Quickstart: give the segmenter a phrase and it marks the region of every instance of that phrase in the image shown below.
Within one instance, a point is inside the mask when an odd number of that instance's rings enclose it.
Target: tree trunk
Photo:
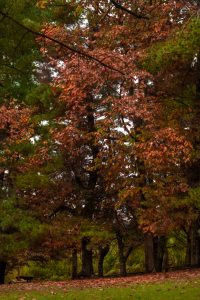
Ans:
[[[133,249],[133,247],[131,246],[129,246],[126,253],[124,253],[125,251],[125,246],[123,240],[123,238],[120,232],[119,231],[115,233],[117,234],[116,235],[118,244],[119,261],[120,272],[120,276],[125,276],[127,275],[126,264],[128,258]]]
[[[166,244],[166,240],[165,236],[157,236],[159,237],[154,237],[153,240],[154,252],[154,256],[155,268],[156,272],[162,272],[163,267],[163,263],[165,252]]]
[[[191,264],[191,243],[190,238],[191,240],[190,234],[190,230],[187,234],[187,240],[186,249],[185,262],[186,266],[190,266]]]
[[[189,231],[187,235],[187,240],[186,259],[186,264],[192,266],[190,267],[200,266],[200,237],[198,231],[198,226],[197,222],[191,226]]]
[[[78,276],[77,269],[78,265],[77,260],[77,249],[73,249],[72,252],[72,279],[76,279]]]
[[[119,258],[120,268],[120,276],[125,277],[127,274],[126,266],[126,262],[124,256],[120,256]]]
[[[4,284],[5,282],[5,277],[6,265],[7,265],[5,261],[0,261],[0,284]]]
[[[116,236],[117,238],[118,246],[119,260],[120,276],[125,276],[127,275],[126,268],[126,261],[124,255],[124,245],[122,235],[121,236],[120,232],[117,232]]]
[[[166,262],[164,262],[164,258],[166,253],[166,237],[164,236],[158,236],[154,237],[151,233],[147,233],[145,236],[145,268],[146,272],[150,273],[155,272],[162,272],[164,264],[166,264]]]
[[[92,250],[88,250],[87,247],[90,241],[90,239],[86,237],[83,237],[82,240],[81,244],[82,256],[82,269],[80,273],[79,274],[80,277],[90,278],[94,273],[93,267],[93,263]]]
[[[162,266],[162,270],[163,272],[167,272],[169,269],[169,259],[168,250],[166,246],[165,249],[165,250],[163,258]]]
[[[146,235],[145,233],[145,243],[144,241],[145,247],[145,270],[147,273],[151,273],[156,271],[154,259],[154,248],[153,235],[151,233],[147,233]]]
[[[99,253],[98,268],[98,275],[99,277],[103,277],[103,265],[104,259],[107,254],[109,251],[109,247],[107,244],[105,247],[99,246]]]

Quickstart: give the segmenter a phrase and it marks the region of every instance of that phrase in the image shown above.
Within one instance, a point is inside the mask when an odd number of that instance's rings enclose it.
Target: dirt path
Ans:
[[[21,283],[7,284],[0,286],[0,291],[4,292],[9,290],[12,291],[21,291],[36,290],[34,291],[53,289],[59,289],[68,290],[74,288],[82,289],[87,288],[96,288],[118,286],[134,284],[142,283],[146,283],[161,282],[167,279],[174,280],[195,280],[196,278],[200,278],[200,269],[189,269],[191,270],[178,271],[163,273],[159,273],[143,275],[137,275],[133,276],[112,278],[95,279],[85,280],[87,279],[79,280],[72,280],[52,282],[53,281],[44,281],[28,283]]]

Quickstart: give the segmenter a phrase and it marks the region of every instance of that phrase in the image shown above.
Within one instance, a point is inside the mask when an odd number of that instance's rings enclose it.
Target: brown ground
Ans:
[[[59,288],[67,290],[74,288],[82,289],[87,288],[91,288],[98,287],[96,288],[107,287],[118,286],[125,285],[143,283],[148,283],[159,282],[163,281],[167,279],[174,280],[179,280],[184,279],[195,280],[197,277],[200,278],[200,269],[190,269],[182,271],[176,271],[164,273],[147,274],[143,275],[137,275],[125,277],[95,279],[85,280],[87,279],[75,280],[59,281],[55,282],[49,281],[42,281],[27,283],[19,283],[7,284],[0,286],[0,291],[6,291],[10,290],[14,291],[43,290],[51,288]]]

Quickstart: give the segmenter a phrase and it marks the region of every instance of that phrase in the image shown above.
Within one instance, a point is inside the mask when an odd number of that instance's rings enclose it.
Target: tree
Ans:
[[[59,148],[64,154],[67,165],[71,170],[78,188],[78,195],[76,194],[76,204],[82,211],[82,215],[92,220],[106,198],[114,199],[116,205],[121,201],[131,202],[135,208],[139,217],[139,224],[144,231],[159,234],[174,228],[174,223],[170,221],[170,212],[171,206],[167,203],[170,198],[173,204],[174,196],[185,190],[186,186],[183,175],[180,171],[180,162],[188,160],[191,147],[180,127],[178,122],[172,122],[165,114],[166,105],[160,100],[165,98],[153,76],[142,68],[142,63],[148,50],[150,41],[155,44],[165,39],[181,26],[181,22],[186,21],[195,8],[191,4],[189,11],[183,12],[187,1],[181,3],[170,1],[156,5],[139,3],[134,11],[143,11],[143,17],[138,17],[131,13],[131,3],[121,4],[104,1],[100,2],[79,1],[80,13],[76,24],[73,28],[67,24],[48,24],[43,30],[44,34],[38,40],[41,44],[41,50],[43,54],[57,73],[52,88],[60,90],[59,99],[66,106],[59,132],[55,133],[55,137],[59,142]],[[92,266],[88,273],[92,274]]]
[[[199,136],[198,124],[199,116],[199,107],[198,103],[199,95],[199,42],[200,42],[198,33],[199,29],[199,18],[196,16],[198,12],[199,3],[195,1],[196,7],[196,11],[193,16],[174,37],[162,44],[158,44],[156,48],[150,50],[148,62],[154,60],[154,66],[149,64],[151,70],[155,75],[158,88],[162,90],[165,96],[165,101],[167,105],[167,110],[172,122],[175,117],[182,131],[193,146],[192,156],[190,162],[185,166],[180,165],[180,169],[184,174],[188,187],[188,192],[185,198],[182,194],[183,200],[180,199],[178,205],[176,204],[173,212],[176,216],[176,221],[179,225],[178,226],[184,230],[187,236],[186,263],[190,265],[199,265],[199,237],[198,233],[199,223],[199,215],[198,211],[199,203],[198,189],[199,185],[199,148],[198,144]],[[167,85],[163,85],[163,82],[168,82]]]
[[[24,252],[29,245],[35,241],[38,232],[40,231],[38,222],[29,211],[24,208],[24,204],[22,199],[18,197],[13,188],[13,178],[23,159],[20,147],[26,147],[26,142],[30,136],[29,124],[28,124],[31,112],[31,110],[26,108],[17,106],[14,100],[10,106],[2,105],[0,109],[1,120],[0,125],[1,153],[0,157],[1,179],[0,216],[1,214],[0,231],[0,238],[1,242],[0,257],[1,270],[0,279],[0,284],[4,284],[5,273],[8,262],[9,264],[20,252]],[[31,229],[34,224],[39,231]]]
[[[84,218],[94,224],[98,221],[105,222],[112,212],[117,212],[124,221],[127,216],[127,211],[132,210],[131,221],[136,220],[135,224],[146,234],[147,271],[160,270],[163,258],[165,235],[176,228],[181,228],[181,219],[175,220],[177,215],[177,199],[182,199],[187,187],[184,171],[185,164],[189,159],[192,146],[179,119],[181,111],[176,110],[177,116],[170,110],[168,93],[173,90],[176,82],[169,79],[171,75],[180,74],[181,63],[176,71],[173,59],[166,62],[168,68],[161,66],[167,45],[173,45],[175,50],[170,53],[179,53],[178,43],[169,40],[177,30],[183,28],[190,17],[197,9],[196,5],[190,1],[161,1],[154,3],[150,1],[85,1],[87,0],[66,2],[52,1],[39,1],[38,6],[50,12],[55,21],[47,23],[41,32],[17,19],[7,12],[1,11],[2,18],[16,25],[20,30],[36,35],[44,63],[37,66],[39,73],[37,81],[50,82],[50,86],[40,85],[25,100],[37,106],[37,114],[33,120],[34,138],[39,131],[39,142],[35,144],[34,154],[28,155],[15,181],[21,195],[39,214],[48,223],[46,216],[53,216],[65,210],[70,217]],[[91,237],[83,234],[81,244],[83,261],[81,274],[89,277],[93,274]],[[152,58],[164,73],[156,73],[148,63]],[[53,169],[54,161],[61,162]],[[41,121],[46,121],[48,126],[41,125]],[[122,260],[128,256],[122,252]],[[30,187],[29,178],[34,179]],[[180,200],[178,208],[184,203]],[[47,200],[41,204],[41,198]],[[117,220],[110,218],[113,224]]]

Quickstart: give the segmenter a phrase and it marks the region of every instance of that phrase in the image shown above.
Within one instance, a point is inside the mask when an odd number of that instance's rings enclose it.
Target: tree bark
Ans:
[[[191,246],[190,237],[190,233],[187,233],[187,242],[186,247],[185,262],[186,266],[190,266],[191,264],[191,248],[190,244]]]
[[[5,275],[6,267],[7,263],[4,261],[0,261],[0,284],[4,284],[5,282]]]
[[[144,241],[145,247],[145,270],[147,273],[151,273],[156,271],[154,260],[154,250],[153,235],[151,233],[147,233],[146,235],[145,233],[145,243]]]
[[[190,267],[200,266],[200,237],[198,231],[198,225],[196,221],[190,228],[187,235],[187,243],[186,254],[186,258],[185,260],[187,265],[192,266]]]
[[[167,272],[169,269],[169,259],[168,250],[166,246],[165,249],[165,250],[163,258],[162,266],[162,270],[163,272]]]
[[[162,272],[163,268],[164,257],[165,253],[166,244],[166,240],[165,236],[158,236],[153,238],[154,253],[154,257],[155,267],[156,272]]]
[[[123,239],[120,233],[118,231],[117,233],[117,238],[118,246],[119,260],[120,276],[125,276],[127,275],[126,268],[126,262],[124,256],[124,246]]]
[[[133,247],[131,246],[129,246],[126,253],[124,253],[125,251],[125,246],[123,240],[123,238],[120,232],[118,231],[116,234],[118,245],[119,262],[120,274],[120,276],[124,276],[123,277],[127,275],[126,264],[128,258],[133,249]]]
[[[72,277],[71,275],[72,279],[77,279],[78,275],[77,269],[78,269],[77,254],[77,249],[73,249],[72,252]]]
[[[151,233],[147,233],[145,236],[145,269],[147,273],[158,272],[162,272],[164,266],[164,268],[167,268],[163,265],[167,262],[164,262],[164,258],[166,253],[166,237],[164,236],[158,236],[154,237]]]
[[[80,274],[79,272],[79,277],[91,278],[94,273],[93,266],[93,254],[91,249],[89,250],[88,251],[87,247],[90,241],[90,239],[86,237],[83,237],[81,242],[82,258],[82,268]]]
[[[104,259],[107,254],[109,251],[109,247],[107,244],[105,247],[99,246],[99,253],[98,268],[98,275],[99,277],[103,277],[103,265]]]

